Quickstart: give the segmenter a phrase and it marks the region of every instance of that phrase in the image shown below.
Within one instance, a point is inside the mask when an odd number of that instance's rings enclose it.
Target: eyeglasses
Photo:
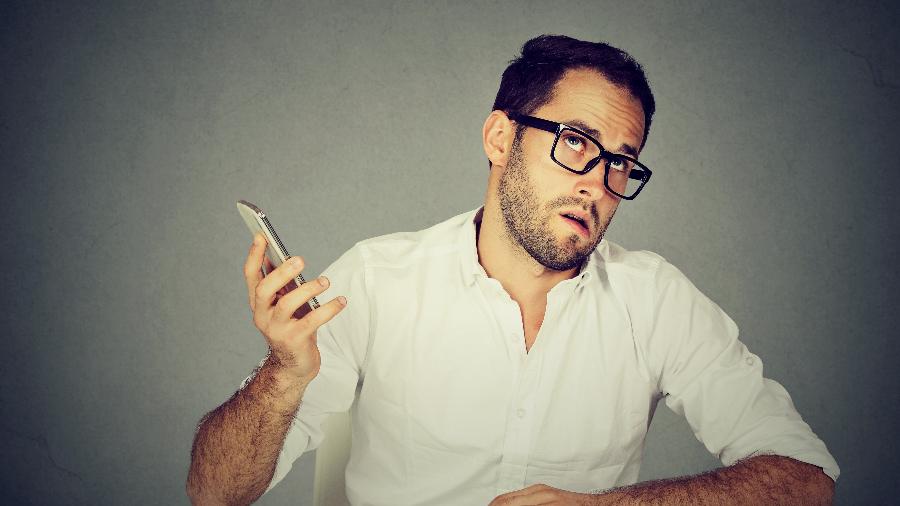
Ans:
[[[555,137],[551,150],[551,159],[559,165],[575,174],[585,174],[591,171],[601,160],[605,160],[604,169],[604,185],[614,195],[627,200],[633,200],[649,180],[652,174],[651,170],[634,158],[624,155],[609,152],[594,138],[582,131],[564,124],[517,113],[511,113],[507,115],[512,120],[527,126],[554,133]]]

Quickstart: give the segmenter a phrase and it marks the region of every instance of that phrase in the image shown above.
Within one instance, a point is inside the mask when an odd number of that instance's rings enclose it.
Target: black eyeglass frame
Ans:
[[[610,152],[606,150],[601,143],[588,134],[578,129],[568,125],[518,113],[507,113],[508,117],[512,120],[525,125],[555,134],[555,138],[550,151],[551,159],[557,164],[567,170],[576,174],[582,175],[591,171],[602,158],[608,161],[604,166],[604,184],[607,190],[619,197],[626,200],[634,200],[652,176],[652,171],[639,161],[631,157]],[[555,150],[561,134],[565,130],[571,130],[595,143],[600,151],[599,155],[586,163],[585,168],[579,171],[571,168],[556,159]],[[642,169],[643,176],[633,171],[629,173],[629,178],[641,181],[641,185],[637,189],[630,197],[620,194],[611,188],[608,181],[609,175],[609,162],[615,159],[620,159],[629,161]]]

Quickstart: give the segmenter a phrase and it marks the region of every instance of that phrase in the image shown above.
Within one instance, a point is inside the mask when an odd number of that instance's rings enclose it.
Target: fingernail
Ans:
[[[292,257],[290,260],[291,265],[295,267],[300,267],[301,263],[301,259],[298,257]]]
[[[329,281],[326,277],[322,276],[321,275],[318,279],[319,284],[323,287],[327,287],[329,283]]]
[[[345,297],[343,296],[339,296],[337,299],[339,303],[343,306],[345,306],[347,305],[347,301]]]

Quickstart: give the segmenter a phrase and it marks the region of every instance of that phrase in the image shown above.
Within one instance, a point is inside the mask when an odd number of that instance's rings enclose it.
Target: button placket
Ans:
[[[534,408],[536,404],[535,399],[541,367],[541,353],[535,353],[535,346],[526,354],[522,320],[519,306],[494,279],[490,286],[492,309],[497,318],[501,332],[510,349],[511,357],[518,357],[514,362],[515,377],[511,379],[511,395],[507,415],[496,490],[504,492],[524,488],[536,419]],[[549,319],[551,306],[555,305],[557,297],[551,296],[548,301],[548,305],[545,322]]]
[[[492,315],[499,333],[494,335],[498,336],[507,348],[510,357],[521,357],[524,345],[515,346],[520,342],[524,343],[524,339],[518,305],[510,297],[497,280],[487,277],[479,277],[477,282],[482,297]],[[519,370],[521,365],[517,364]]]
[[[501,470],[498,483],[498,487],[508,491],[524,487],[529,456],[531,448],[535,419],[534,413],[535,399],[535,393],[538,381],[537,375],[540,370],[540,357],[525,356],[519,376],[510,405],[501,459]]]

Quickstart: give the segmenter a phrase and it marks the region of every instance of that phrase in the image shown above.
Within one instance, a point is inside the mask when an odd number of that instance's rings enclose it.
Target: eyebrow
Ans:
[[[598,140],[601,136],[599,131],[591,127],[583,121],[575,119],[576,120],[566,121],[562,123],[577,128]],[[627,143],[623,143],[615,152],[620,152],[636,158],[638,155],[637,149]]]

